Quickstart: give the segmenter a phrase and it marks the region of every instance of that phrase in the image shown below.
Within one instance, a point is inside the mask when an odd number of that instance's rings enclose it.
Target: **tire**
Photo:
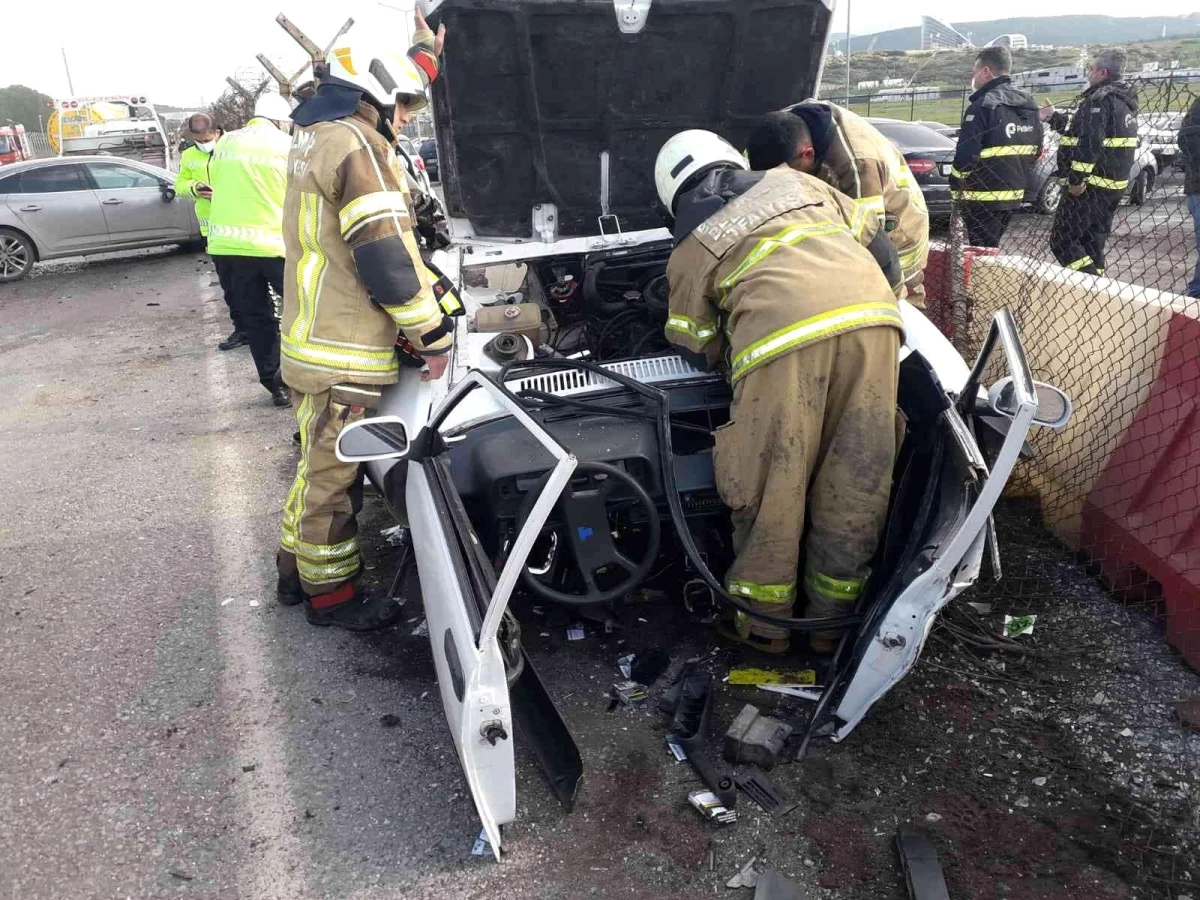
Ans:
[[[1140,206],[1145,203],[1153,187],[1153,174],[1150,168],[1143,168],[1131,186],[1129,196],[1130,204],[1136,206]]]
[[[181,252],[189,254],[196,253],[202,253],[206,252],[207,246],[207,240],[203,238],[183,243],[179,245]]]
[[[0,283],[14,282],[26,278],[37,259],[36,249],[31,240],[21,233],[10,229],[0,229]]]
[[[1035,206],[1039,213],[1045,215],[1053,215],[1057,210],[1061,202],[1063,191],[1061,183],[1051,176],[1043,185],[1039,191]]]

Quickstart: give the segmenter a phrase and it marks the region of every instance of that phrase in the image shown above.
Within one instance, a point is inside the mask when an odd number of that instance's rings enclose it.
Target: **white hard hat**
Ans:
[[[668,139],[659,152],[655,164],[655,179],[658,195],[665,207],[673,213],[676,199],[682,187],[694,176],[711,168],[725,166],[748,170],[749,166],[744,157],[725,139],[710,131],[697,129],[680,132]]]
[[[288,100],[279,94],[271,92],[263,92],[256,101],[254,109],[254,116],[268,119],[274,121],[286,121],[290,120],[292,109]]]
[[[414,61],[390,39],[378,39],[369,34],[363,34],[334,45],[327,58],[328,77],[361,90],[379,106],[386,108],[400,102],[410,110],[418,110],[428,105],[427,86],[428,79]]]

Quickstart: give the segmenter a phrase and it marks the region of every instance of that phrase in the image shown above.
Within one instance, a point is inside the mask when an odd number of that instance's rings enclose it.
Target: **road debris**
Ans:
[[[797,802],[789,800],[772,780],[763,773],[754,772],[741,774],[735,777],[735,784],[766,812],[781,817],[786,815],[798,806]]]
[[[567,637],[568,641],[577,641],[584,640],[586,636],[586,632],[583,623],[577,623],[567,628]]]
[[[481,829],[472,846],[470,853],[471,857],[482,857],[490,854],[491,850],[490,842],[485,829]]]
[[[223,607],[228,605],[234,602],[235,598],[229,597],[221,601],[220,605]]]
[[[405,541],[408,533],[403,525],[396,525],[391,527],[385,528],[380,531],[380,536],[385,538],[388,544],[392,546],[401,546]]]
[[[626,680],[632,679],[632,665],[636,655],[631,653],[617,659],[617,665],[619,670]]]
[[[740,888],[754,888],[758,880],[758,872],[756,868],[757,857],[752,857],[748,862],[744,864],[740,871],[726,882],[726,887],[735,889]]]
[[[668,733],[665,737],[666,746],[678,762],[686,761],[687,755],[682,746],[678,743],[678,739],[672,734]]]
[[[926,822],[935,823],[942,821],[943,817],[939,814],[935,812],[931,812],[926,815],[925,818]]]
[[[750,763],[765,769],[772,768],[793,730],[792,726],[777,719],[762,715],[756,706],[747,703],[739,713],[723,739],[723,757],[733,764]]]
[[[1029,615],[1015,616],[1005,615],[1004,619],[1003,632],[1004,636],[1011,639],[1019,636],[1032,634],[1037,615]]]
[[[637,707],[643,704],[647,696],[646,686],[633,681],[622,681],[613,684],[611,689],[612,703],[608,709],[613,709],[619,704],[626,707]]]
[[[761,690],[793,697],[800,699],[817,702],[821,699],[822,692],[825,688],[816,685],[810,686],[775,684],[761,684],[756,687]]]
[[[759,668],[755,666],[730,669],[727,679],[728,683],[734,685],[762,685],[767,684],[811,686],[816,684],[816,672],[812,669],[794,670]]]
[[[423,620],[411,631],[411,636],[423,637],[427,637],[429,633],[427,620]]]
[[[901,825],[897,830],[896,842],[906,880],[910,900],[949,900],[949,894],[935,847],[927,832],[911,825]]]
[[[767,870],[759,874],[754,900],[803,900],[808,894],[796,883],[775,870]]]
[[[698,791],[689,793],[688,798],[692,805],[708,820],[722,826],[738,821],[736,809],[728,808],[717,794],[710,791]]]
[[[989,615],[993,610],[993,604],[989,603],[974,601],[970,601],[966,604],[973,609],[978,614],[982,616]]]
[[[393,728],[398,726],[401,724],[401,720],[399,716],[391,713],[388,713],[381,716],[379,721],[382,726],[386,728]]]

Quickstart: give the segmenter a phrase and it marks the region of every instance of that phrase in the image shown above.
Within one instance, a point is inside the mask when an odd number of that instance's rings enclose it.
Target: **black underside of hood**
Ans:
[[[600,234],[602,152],[609,152],[609,209],[624,231],[660,227],[653,168],[658,149],[673,133],[692,127],[717,131],[741,148],[759,116],[810,97],[816,89],[830,18],[829,8],[817,0],[653,0],[641,32],[621,33],[613,0],[442,0],[428,18],[435,29],[443,21],[448,31],[441,78],[434,85],[433,102],[442,178],[449,215],[469,220],[478,236],[532,237],[532,206],[546,202],[557,205],[559,237]]]

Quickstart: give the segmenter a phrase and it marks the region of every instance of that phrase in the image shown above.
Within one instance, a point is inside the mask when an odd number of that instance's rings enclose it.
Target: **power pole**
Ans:
[[[846,0],[846,47],[845,52],[846,74],[846,107],[850,108],[851,74],[850,62],[851,54],[851,0]]]
[[[65,51],[65,47],[62,47],[61,49],[65,72],[68,83],[69,92],[72,97],[75,94]]]

